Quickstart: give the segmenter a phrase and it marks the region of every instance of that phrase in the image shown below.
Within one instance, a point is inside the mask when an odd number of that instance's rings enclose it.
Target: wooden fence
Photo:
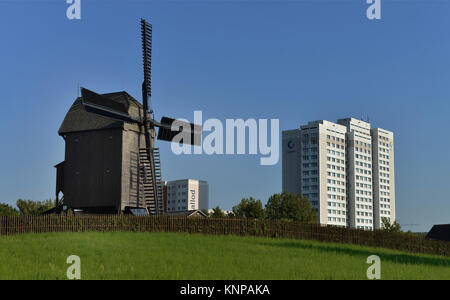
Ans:
[[[450,256],[450,243],[446,242],[426,239],[421,236],[403,233],[390,233],[382,231],[367,231],[356,229],[282,221],[268,220],[221,218],[195,218],[160,216],[101,215],[70,216],[56,215],[49,215],[45,216],[28,216],[0,217],[0,236],[27,233],[70,232],[97,231],[101,232],[112,231],[157,232],[181,232],[211,234],[269,237],[278,238],[287,238],[313,240],[328,242],[353,244],[367,246],[387,248],[415,253],[432,254],[446,256]]]

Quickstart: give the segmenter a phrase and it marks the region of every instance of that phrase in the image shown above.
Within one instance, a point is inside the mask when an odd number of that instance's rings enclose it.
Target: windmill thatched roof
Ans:
[[[125,124],[125,122],[91,113],[86,112],[81,102],[81,97],[78,97],[73,104],[66,115],[62,124],[58,132],[61,135],[72,132],[76,132],[97,130],[115,128],[123,128],[132,129],[139,131],[138,126],[133,124]],[[142,117],[142,104],[140,103],[126,92],[124,91],[104,94],[102,95],[111,101],[112,108],[114,108],[114,103],[119,103],[125,106],[130,116],[138,118],[138,117]]]

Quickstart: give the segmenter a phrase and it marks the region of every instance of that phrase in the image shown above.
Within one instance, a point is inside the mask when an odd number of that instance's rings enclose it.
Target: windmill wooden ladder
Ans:
[[[153,161],[149,161],[146,148],[140,148],[139,151],[139,166],[141,171],[140,174],[140,180],[142,184],[143,195],[145,203],[150,214],[161,214],[163,211],[163,201],[162,197],[163,193],[161,170],[161,165],[159,148],[153,148],[150,157]]]

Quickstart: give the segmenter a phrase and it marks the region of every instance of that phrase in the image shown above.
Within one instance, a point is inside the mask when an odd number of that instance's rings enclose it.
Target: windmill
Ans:
[[[70,194],[70,200],[63,203],[69,206],[96,212],[124,211],[124,207],[129,208],[146,208],[150,214],[161,214],[163,210],[162,195],[163,191],[162,184],[159,148],[155,148],[155,138],[171,142],[176,135],[183,134],[180,143],[195,145],[201,145],[201,126],[179,121],[172,118],[164,117],[158,122],[154,118],[150,103],[151,95],[152,30],[152,25],[141,19],[141,30],[144,79],[142,85],[142,105],[125,92],[105,94],[98,94],[85,88],[81,88],[81,96],[74,104],[65,119],[59,133],[66,141],[66,161],[56,166],[58,170],[57,181],[57,195],[60,189],[67,201],[66,193]],[[105,151],[108,142],[103,136],[108,136],[109,140],[116,139],[121,141],[113,148],[118,148],[121,154],[110,158],[100,166],[93,167],[97,160],[93,159],[88,167],[79,153],[94,153],[98,152],[92,145],[96,144],[98,149]],[[137,173],[136,179],[131,175],[126,178],[127,170],[133,163],[121,162],[118,168],[115,161],[124,157],[129,147],[136,155],[128,161],[135,161]],[[128,126],[133,126],[136,130],[138,137],[133,143],[125,137],[125,132],[118,134],[110,131],[114,124],[119,124],[122,131]],[[89,190],[81,195],[78,190],[84,190],[90,183],[82,178],[78,179],[73,173],[97,179],[98,184],[92,186],[98,189],[102,189],[105,193],[92,195]],[[124,195],[124,190],[135,190],[135,202],[128,201],[128,195]],[[116,176],[121,177],[116,180],[110,179],[113,168],[108,165],[116,165]],[[120,182],[122,186],[120,190],[110,195],[110,190]],[[80,140],[89,141],[85,144],[88,149],[80,148],[77,144]],[[146,143],[143,148],[140,142],[142,134]],[[123,182],[131,181],[130,187],[124,187]],[[97,124],[108,121],[112,121],[103,126]],[[114,201],[106,201],[102,198],[114,198]],[[79,112],[81,106],[86,113]],[[91,200],[82,202],[85,197]],[[103,167],[106,171],[98,172]],[[99,154],[98,159],[104,159]],[[118,122],[112,124],[113,119]],[[134,107],[134,113],[130,113]],[[67,157],[71,155],[76,158]],[[83,122],[89,125],[84,126]]]

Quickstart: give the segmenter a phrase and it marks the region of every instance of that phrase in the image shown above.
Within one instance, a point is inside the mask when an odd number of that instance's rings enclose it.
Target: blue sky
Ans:
[[[404,1],[382,0],[382,20],[368,21],[365,11],[368,6],[363,0],[339,1],[116,1],[82,0],[82,20],[66,19],[66,4],[64,0],[44,1],[0,1],[0,82],[2,114],[0,120],[0,202],[14,203],[19,198],[41,200],[54,197],[55,173],[53,166],[64,159],[64,143],[57,131],[68,109],[77,96],[77,86],[81,85],[98,92],[125,90],[140,100],[140,86],[142,79],[139,28],[139,18],[144,17],[153,22],[153,104],[158,118],[163,115],[192,119],[194,110],[202,110],[204,118],[280,118],[280,129],[293,129],[310,120],[368,116],[373,126],[387,129],[395,132],[395,154],[397,218],[408,229],[425,232],[433,223],[450,223],[450,156],[449,121],[450,105],[450,38],[448,34],[450,1]],[[244,197],[252,196],[266,202],[268,196],[281,190],[281,163],[274,166],[259,166],[259,156],[174,156],[168,143],[159,143],[162,153],[163,175],[166,179],[195,178],[208,180],[211,188],[210,205],[229,209]]]

